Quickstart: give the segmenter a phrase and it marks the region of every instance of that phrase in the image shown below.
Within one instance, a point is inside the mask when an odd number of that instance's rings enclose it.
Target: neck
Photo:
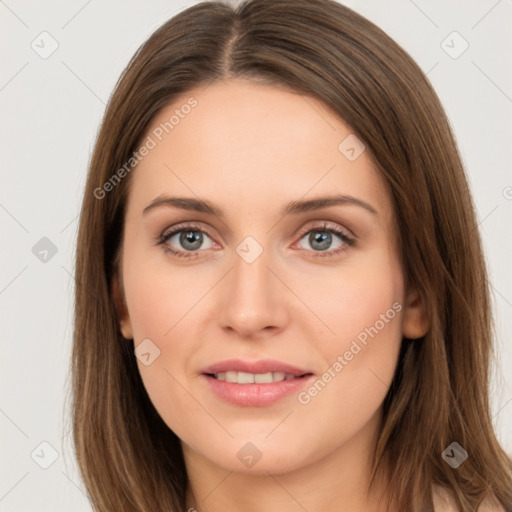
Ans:
[[[186,496],[186,511],[211,512],[237,512],[242,509],[246,512],[267,512],[271,511],[290,512],[321,510],[325,512],[345,510],[352,512],[385,512],[387,499],[386,483],[379,477],[369,493],[371,455],[373,450],[379,417],[376,415],[368,424],[351,439],[330,452],[308,464],[286,473],[273,474],[270,468],[258,473],[239,473],[220,466],[183,444],[183,449],[189,481]],[[308,459],[314,458],[312,453]]]

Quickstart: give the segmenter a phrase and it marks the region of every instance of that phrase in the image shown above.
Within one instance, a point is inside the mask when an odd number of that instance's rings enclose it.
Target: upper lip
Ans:
[[[237,371],[257,374],[261,374],[271,372],[282,372],[287,374],[291,374],[295,376],[300,376],[312,373],[310,370],[304,369],[276,360],[267,359],[256,361],[246,361],[238,359],[229,359],[213,364],[203,369],[201,373],[208,374],[215,374],[228,371]]]

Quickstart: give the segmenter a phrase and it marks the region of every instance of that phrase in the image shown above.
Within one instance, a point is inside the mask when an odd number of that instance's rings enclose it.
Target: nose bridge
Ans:
[[[241,244],[237,249],[234,259],[234,267],[231,278],[233,282],[233,292],[242,294],[246,294],[252,291],[252,297],[256,299],[256,295],[265,295],[269,287],[269,271],[267,267],[268,261],[268,256],[267,251],[263,252],[253,259],[247,259],[244,255],[240,255],[243,246]],[[251,255],[251,249],[246,255]]]
[[[247,307],[255,310],[261,308],[267,301],[269,294],[271,285],[270,281],[271,273],[267,267],[269,256],[268,251],[261,250],[260,254],[257,253],[255,247],[245,243],[242,243],[237,247],[233,262],[234,266],[231,278],[231,291],[233,299],[242,307]]]
[[[233,267],[227,278],[222,293],[220,317],[222,323],[241,333],[245,336],[270,326],[277,326],[282,319],[280,315],[282,306],[278,298],[279,292],[276,288],[275,277],[268,267],[271,263],[270,251],[266,250],[254,240],[246,240],[237,247],[233,257]]]

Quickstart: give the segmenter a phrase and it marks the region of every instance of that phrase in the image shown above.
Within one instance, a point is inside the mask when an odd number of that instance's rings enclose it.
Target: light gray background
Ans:
[[[1,65],[0,86],[1,118],[0,133],[1,159],[0,219],[3,239],[0,272],[0,303],[2,319],[1,395],[0,400],[1,456],[0,511],[91,511],[73,456],[64,399],[69,380],[74,277],[74,248],[79,207],[92,146],[108,98],[123,68],[141,43],[166,20],[184,8],[197,3],[166,0],[116,2],[112,0],[34,1],[9,0],[0,2]],[[512,68],[510,64],[512,0],[453,0],[348,1],[343,2],[379,25],[411,54],[431,80],[443,103],[458,140],[476,203],[493,286],[499,367],[493,381],[493,408],[496,430],[507,451],[512,452],[512,350],[509,334],[512,330],[512,172]],[[58,250],[43,263],[31,250],[42,237],[48,237]],[[51,50],[51,38],[39,35],[45,30],[58,42],[58,49],[45,60],[32,48],[31,43],[41,52]],[[453,59],[465,42],[451,32],[457,31],[470,46],[463,54]],[[52,461],[52,450],[43,441],[53,446],[57,460],[46,469],[39,467]]]

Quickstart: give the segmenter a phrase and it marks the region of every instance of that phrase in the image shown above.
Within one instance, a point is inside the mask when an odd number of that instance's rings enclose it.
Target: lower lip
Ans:
[[[261,407],[270,405],[287,396],[298,393],[314,376],[310,375],[304,377],[276,382],[260,384],[241,384],[222,381],[208,375],[203,374],[202,377],[213,392],[219,397],[233,404],[248,407]]]

